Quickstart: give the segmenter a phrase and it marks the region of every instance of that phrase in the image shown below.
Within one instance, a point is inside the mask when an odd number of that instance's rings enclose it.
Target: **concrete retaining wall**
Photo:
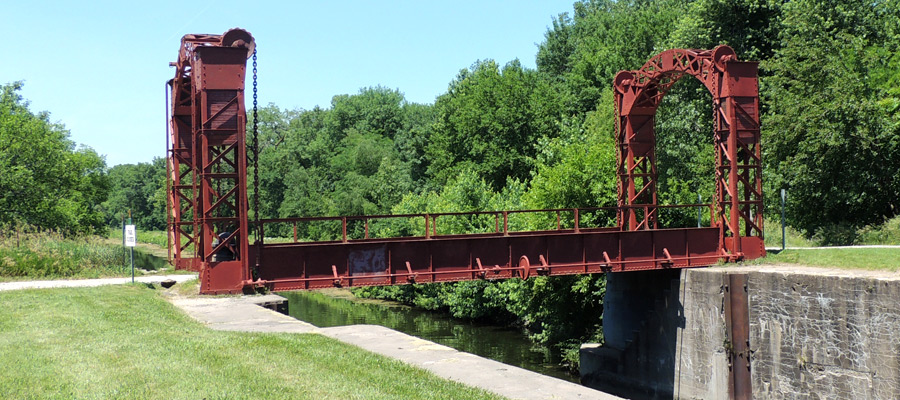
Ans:
[[[604,315],[604,330],[612,334],[606,346],[584,346],[582,350],[582,379],[587,385],[625,397],[638,398],[719,399],[728,397],[728,354],[726,347],[723,279],[727,273],[748,273],[752,388],[754,398],[773,399],[813,398],[900,399],[900,275],[790,267],[757,267],[697,269],[662,273],[656,272],[610,274],[607,298],[608,313]]]
[[[754,394],[761,398],[866,399],[900,399],[900,278],[885,276],[830,276],[826,273],[804,273],[759,271],[750,273],[751,346],[754,351],[752,365]]]

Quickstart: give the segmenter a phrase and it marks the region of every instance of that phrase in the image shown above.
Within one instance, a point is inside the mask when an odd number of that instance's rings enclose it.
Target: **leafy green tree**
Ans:
[[[537,142],[540,137],[552,138],[558,135],[557,119],[562,111],[551,85],[535,71],[524,69],[516,59],[501,68],[493,60],[478,62],[469,69],[463,69],[450,85],[448,92],[438,97],[435,104],[436,120],[431,142],[426,153],[430,161],[427,173],[439,184],[443,184],[463,170],[469,169],[476,172],[496,189],[503,187],[509,177],[521,180],[527,180],[533,168]]]
[[[126,164],[118,165],[109,169],[108,174],[111,186],[108,198],[102,205],[105,216],[105,223],[110,226],[120,226],[122,215],[130,210],[135,224],[142,230],[164,230],[166,226],[166,159],[157,157],[150,163]]]
[[[688,5],[685,13],[678,18],[673,30],[665,42],[665,48],[682,48],[711,49],[721,44],[730,45],[741,60],[766,60],[772,57],[781,44],[778,37],[781,20],[781,8],[785,0],[697,0]]]
[[[17,93],[23,86],[22,81],[0,86],[0,172],[0,224],[19,223],[31,224],[45,229],[52,229],[75,233],[90,232],[100,229],[103,225],[103,217],[98,206],[106,198],[109,187],[109,181],[105,174],[105,161],[92,149],[78,146],[70,140],[68,131],[60,123],[51,123],[47,112],[33,113],[28,108],[28,102]]]
[[[898,47],[896,21],[900,20],[900,10],[896,1],[882,2],[839,1],[835,2],[797,1],[785,4],[780,34],[783,45],[768,64],[773,76],[767,81],[764,100],[771,105],[764,121],[765,159],[768,167],[767,186],[772,205],[779,188],[789,189],[788,217],[794,226],[829,243],[846,243],[853,240],[856,229],[867,224],[876,223],[897,214],[900,191],[897,168],[900,163],[900,135],[889,111],[891,88],[872,83],[871,76],[888,74],[883,53],[896,54]]]
[[[589,207],[607,207],[616,205],[616,157],[613,130],[612,89],[606,91],[596,111],[587,114],[583,122],[576,118],[571,119],[563,124],[562,134],[557,138],[541,143],[536,170],[525,199],[528,208],[535,209]],[[586,220],[585,223],[605,224],[609,221]]]
[[[674,28],[679,16],[684,13],[688,2],[684,0],[643,1],[637,0],[616,1],[612,0],[587,0],[575,2],[572,18],[565,14],[558,17],[545,35],[545,41],[539,47],[537,59],[538,70],[563,82],[564,93],[568,114],[581,114],[595,110],[603,92],[609,88],[616,73],[621,70],[637,69],[651,56],[663,50],[661,44]]]
[[[426,187],[428,183],[427,174],[427,169],[431,162],[426,155],[426,149],[431,140],[432,130],[435,117],[434,106],[426,104],[405,103],[403,107],[404,111],[404,119],[403,128],[394,136],[394,145],[402,161],[408,163],[410,171],[410,177],[415,188],[421,188]]]
[[[431,106],[406,103],[401,92],[381,87],[363,88],[358,94],[334,96],[330,109],[317,108],[305,111],[281,110],[272,104],[259,111],[260,150],[259,170],[260,212],[263,218],[279,217],[385,214],[407,193],[426,184],[424,174],[427,163],[424,149],[429,138],[433,115]],[[335,229],[311,228],[316,232],[302,230],[301,234],[314,238],[334,237]]]

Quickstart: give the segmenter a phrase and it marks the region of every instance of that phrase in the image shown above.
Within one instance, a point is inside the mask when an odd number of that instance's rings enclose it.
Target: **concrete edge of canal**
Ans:
[[[429,371],[441,377],[479,388],[513,399],[531,400],[566,399],[594,399],[611,400],[620,398],[583,386],[464,352],[384,327],[375,325],[355,325],[321,328],[275,311],[288,300],[275,294],[266,296],[208,297],[195,298],[173,297],[169,300],[193,318],[216,330],[252,332],[291,333],[314,333],[321,334],[381,355],[387,356]]]

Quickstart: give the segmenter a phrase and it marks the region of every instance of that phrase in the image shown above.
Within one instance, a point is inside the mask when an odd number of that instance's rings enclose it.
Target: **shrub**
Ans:
[[[124,254],[120,246],[103,243],[100,238],[91,236],[66,237],[56,232],[48,231],[41,231],[31,227],[19,227],[14,229],[0,229],[0,276],[7,277],[52,278],[109,276],[124,273]]]

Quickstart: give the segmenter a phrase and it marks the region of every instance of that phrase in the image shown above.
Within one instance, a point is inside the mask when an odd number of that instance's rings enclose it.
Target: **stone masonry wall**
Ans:
[[[679,294],[684,312],[685,323],[678,329],[674,375],[673,399],[726,399],[728,395],[728,359],[725,347],[725,325],[723,280],[725,273],[706,270],[683,270]]]
[[[725,335],[723,305],[723,280],[725,273],[705,270],[674,270],[618,273],[608,276],[604,315],[604,333],[608,340],[604,346],[584,345],[581,351],[581,377],[585,385],[623,397],[641,399],[727,399],[728,363],[725,348]]]
[[[614,292],[608,301],[628,303],[610,306],[614,312],[604,316],[604,324],[614,331],[612,345],[582,347],[582,379],[587,385],[630,398],[661,399],[728,399],[728,365],[725,343],[723,278],[728,273],[748,273],[752,390],[754,399],[900,399],[900,274],[860,271],[847,271],[789,266],[755,266],[689,269],[675,275],[657,275],[658,279],[671,279],[671,287],[663,284],[647,285],[648,275],[624,273],[608,281],[608,291]],[[634,297],[650,297],[652,301],[630,302]],[[613,318],[617,316],[625,323],[617,325]]]
[[[900,278],[893,276],[862,276],[836,271],[794,271],[781,267],[781,271],[761,270],[750,273],[750,324],[754,398],[787,399],[900,399]]]

